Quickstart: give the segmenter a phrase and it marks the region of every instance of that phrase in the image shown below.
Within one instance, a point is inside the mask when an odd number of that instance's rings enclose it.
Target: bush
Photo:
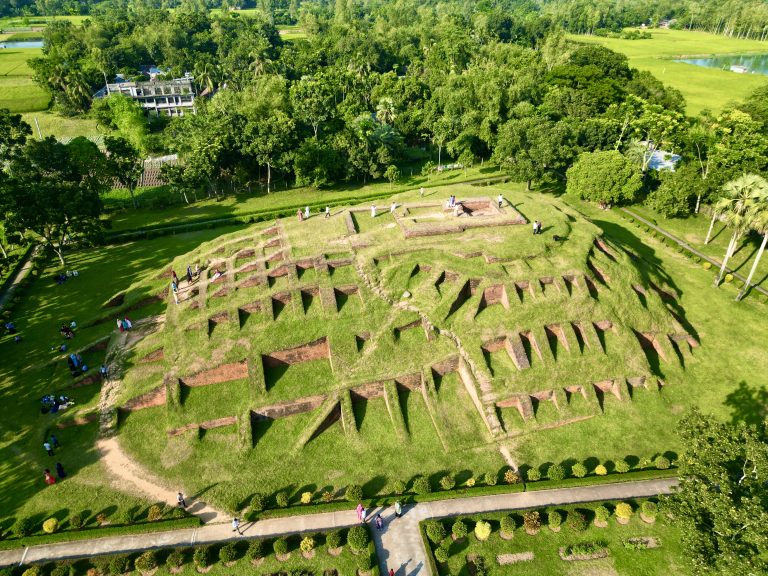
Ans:
[[[531,482],[539,481],[541,478],[541,474],[538,468],[532,468],[527,471],[526,476],[528,481]]]
[[[278,492],[275,497],[276,503],[278,507],[284,508],[288,506],[289,500],[287,492]]]
[[[568,512],[566,521],[568,528],[576,532],[583,532],[587,527],[587,520],[583,514],[575,510],[572,510]]]
[[[315,539],[311,536],[305,536],[300,543],[300,548],[303,552],[307,553],[312,551],[315,547]]]
[[[508,484],[512,485],[517,483],[520,481],[520,477],[518,473],[511,469],[507,469],[504,474],[504,481]]]
[[[351,549],[358,552],[365,550],[369,542],[370,535],[366,527],[362,526],[352,526],[347,533],[347,542]]]
[[[154,504],[148,509],[147,516],[147,520],[151,522],[161,520],[163,517],[164,509],[164,505]]]
[[[443,476],[440,480],[440,484],[442,489],[447,491],[448,490],[452,490],[455,486],[455,480],[451,474]]]
[[[33,565],[27,569],[22,573],[22,576],[42,576],[42,569],[41,567],[37,565]]]
[[[399,495],[403,494],[406,490],[406,483],[401,480],[397,480],[392,483],[392,492],[395,494]]]
[[[488,486],[495,486],[497,483],[497,475],[493,473],[489,472],[484,474],[484,483]]]
[[[202,546],[197,548],[196,548],[193,554],[193,561],[196,567],[201,568],[205,568],[209,566],[210,560],[210,546]]]
[[[601,551],[605,548],[604,544],[596,542],[586,542],[577,544],[566,547],[566,554],[581,555],[586,556],[594,554]]]
[[[372,565],[370,554],[366,553],[360,555],[357,559],[357,565],[358,569],[362,572],[366,572],[370,570]]]
[[[645,500],[641,505],[641,511],[643,515],[649,518],[655,518],[658,512],[658,508],[655,502]]]
[[[660,455],[654,460],[654,464],[656,468],[660,470],[664,470],[669,469],[670,465],[670,460],[665,457]]]
[[[347,501],[354,502],[358,502],[362,500],[363,496],[363,491],[361,485],[349,485],[345,490],[345,497]]]
[[[524,515],[524,526],[527,531],[534,532],[539,530],[541,526],[541,519],[539,511],[527,511]]]
[[[81,529],[84,523],[82,513],[75,513],[70,516],[69,521],[70,526],[74,529]]]
[[[713,267],[712,266],[711,262],[707,261],[705,261],[703,265],[703,269],[705,270],[709,270]]]
[[[177,506],[172,508],[171,507],[170,516],[173,519],[181,519],[187,517],[188,515],[187,511],[183,508]]]
[[[457,519],[452,526],[451,530],[453,535],[456,539],[460,539],[466,537],[468,530],[466,523],[462,519]]]
[[[562,523],[562,516],[559,511],[550,511],[547,518],[549,527],[555,529],[560,527]]]
[[[237,559],[237,551],[236,546],[234,542],[229,542],[221,547],[219,551],[219,560],[224,563],[228,563],[233,562]]]
[[[111,558],[109,564],[109,574],[112,576],[120,576],[131,571],[131,563],[128,555],[116,555]]]
[[[413,490],[416,494],[421,495],[429,494],[431,491],[431,487],[428,479],[424,476],[420,476],[415,478],[413,482]]]
[[[733,281],[734,277],[732,274],[728,273],[727,273],[724,278],[724,279],[726,283],[730,283]]]
[[[446,537],[446,531],[444,526],[441,521],[433,520],[426,523],[426,532],[429,539],[435,544],[440,544]]]
[[[31,517],[21,517],[15,524],[13,528],[14,534],[19,537],[29,536],[34,532],[36,528],[36,524]]]
[[[50,518],[45,520],[42,526],[44,532],[48,534],[52,534],[56,532],[59,527],[59,521],[55,518]]]
[[[251,560],[258,560],[264,557],[264,540],[251,540],[246,553],[247,557]]]
[[[50,576],[74,576],[75,572],[74,568],[70,561],[58,561],[50,573]],[[11,576],[10,569],[6,574],[0,569],[0,573],[4,576]]]
[[[276,539],[273,543],[273,550],[276,555],[281,556],[285,556],[288,552],[288,542],[286,537],[281,537]]]
[[[595,517],[597,521],[602,522],[606,522],[610,516],[610,512],[607,507],[603,506],[604,505],[600,505],[595,508]]]
[[[438,562],[443,563],[447,562],[449,557],[449,553],[447,549],[442,547],[438,547],[434,553],[435,558]]]
[[[301,496],[300,500],[302,504],[310,504],[312,500],[312,492],[306,491],[301,494]]]
[[[330,491],[324,491],[321,496],[321,501],[325,503],[329,503],[333,501],[334,497],[334,493]]]
[[[250,503],[250,510],[254,512],[260,512],[265,509],[267,504],[266,499],[263,494],[257,493],[252,496]]]
[[[599,476],[604,476],[608,474],[607,468],[602,464],[600,464],[596,466],[595,470],[595,474]]]
[[[175,549],[166,557],[166,565],[170,568],[179,568],[183,565],[185,560],[183,552],[181,550]]]
[[[617,517],[621,519],[628,520],[633,516],[633,510],[630,504],[622,502],[616,505],[615,513]]]
[[[582,463],[577,463],[572,466],[571,471],[573,476],[577,478],[582,478],[586,476],[588,472],[586,466]]]
[[[326,543],[327,547],[332,549],[341,547],[342,543],[342,536],[340,531],[335,530],[330,532],[326,536]]]
[[[134,563],[137,570],[144,572],[148,572],[154,570],[157,566],[157,561],[156,557],[155,552],[151,550],[147,550],[137,557]]]
[[[562,465],[556,464],[552,464],[548,469],[547,475],[550,480],[559,481],[563,480],[565,477],[565,470]]]
[[[479,520],[476,524],[474,529],[474,533],[477,539],[481,541],[487,540],[490,536],[492,530],[489,522],[483,520]]]
[[[625,473],[629,471],[630,470],[630,466],[626,460],[622,459],[618,459],[615,463],[615,469],[617,473]]]
[[[500,524],[500,528],[502,532],[508,535],[512,534],[516,527],[516,523],[511,515],[504,515],[501,519]]]
[[[470,488],[475,486],[476,482],[476,480],[474,477],[470,477],[465,483],[465,486]]]

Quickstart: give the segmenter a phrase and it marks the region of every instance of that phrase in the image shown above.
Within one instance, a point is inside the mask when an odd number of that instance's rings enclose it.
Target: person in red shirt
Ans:
[[[45,482],[47,485],[51,485],[55,484],[56,480],[54,476],[51,473],[49,469],[45,469],[44,474],[44,478]]]

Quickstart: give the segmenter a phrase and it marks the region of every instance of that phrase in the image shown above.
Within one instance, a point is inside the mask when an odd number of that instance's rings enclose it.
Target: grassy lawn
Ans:
[[[765,43],[753,40],[740,40],[698,31],[667,30],[653,29],[649,40],[631,40],[585,36],[571,36],[578,42],[597,43],[628,56],[630,66],[649,71],[666,84],[681,91],[686,98],[688,114],[695,115],[705,108],[719,113],[728,103],[742,100],[758,87],[768,82],[768,77],[758,74],[739,74],[671,61],[677,58],[704,55],[756,53],[765,53],[768,49]]]
[[[97,123],[94,119],[82,117],[67,117],[61,116],[53,112],[43,110],[39,112],[22,114],[23,119],[32,127],[33,135],[37,136],[37,128],[35,124],[35,118],[37,118],[43,137],[53,136],[58,139],[71,139],[80,136],[93,137],[97,137],[101,135],[97,127]]]
[[[76,24],[81,24],[90,17],[86,16],[78,15],[58,15],[56,16],[44,16],[16,17],[10,17],[0,18],[0,28],[4,29],[13,28],[21,28],[33,26],[43,26],[53,21],[60,20],[66,20]]]
[[[47,109],[49,102],[49,95],[34,83],[31,77],[31,70],[27,64],[27,60],[40,54],[40,49],[9,49],[0,49],[0,108],[7,108],[12,112],[29,112]]]
[[[559,532],[553,532],[547,525],[547,515],[550,509],[540,509],[543,526],[537,534],[531,536],[522,528],[523,518],[520,512],[511,513],[516,525],[513,538],[507,541],[500,536],[500,520],[503,514],[489,514],[463,518],[470,532],[464,539],[450,542],[448,562],[438,565],[439,575],[467,576],[473,572],[468,559],[483,556],[489,575],[544,574],[550,575],[599,574],[661,576],[670,573],[685,575],[692,573],[680,545],[678,530],[659,517],[654,524],[646,524],[636,514],[627,525],[620,525],[615,518],[609,518],[607,527],[599,528],[592,524],[594,504],[587,504],[577,507],[564,506],[551,509],[559,511],[564,521]],[[561,559],[559,553],[561,548],[585,543],[597,543],[608,551],[608,556],[599,559],[567,561]],[[574,510],[584,514],[590,523],[585,531],[576,531],[566,525],[567,514]],[[658,548],[637,550],[624,546],[627,539],[640,537],[657,539]],[[490,521],[493,532],[486,541],[479,541],[473,531],[477,520]],[[497,560],[505,554],[532,553],[534,559],[503,565]],[[453,519],[442,521],[450,537]]]

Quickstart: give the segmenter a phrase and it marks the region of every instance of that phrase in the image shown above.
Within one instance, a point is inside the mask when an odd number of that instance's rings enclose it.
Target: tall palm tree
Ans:
[[[768,194],[766,194],[759,203],[754,208],[754,213],[751,224],[753,230],[763,235],[762,242],[747,279],[744,285],[735,300],[740,301],[750,289],[752,280],[762,256],[768,243]]]
[[[758,175],[747,174],[727,183],[724,187],[725,196],[718,201],[715,206],[715,213],[723,215],[726,226],[734,230],[718,275],[714,283],[715,287],[720,284],[725,273],[727,262],[733,254],[739,239],[748,230],[753,215],[752,208],[755,204],[768,190],[768,181]]]

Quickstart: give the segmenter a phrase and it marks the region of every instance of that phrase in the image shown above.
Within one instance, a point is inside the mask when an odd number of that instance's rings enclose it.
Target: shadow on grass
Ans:
[[[758,426],[762,424],[768,412],[768,389],[764,386],[750,386],[747,382],[742,380],[733,391],[726,396],[725,403],[732,411],[731,420],[733,423],[744,422],[749,425],[754,425]]]

